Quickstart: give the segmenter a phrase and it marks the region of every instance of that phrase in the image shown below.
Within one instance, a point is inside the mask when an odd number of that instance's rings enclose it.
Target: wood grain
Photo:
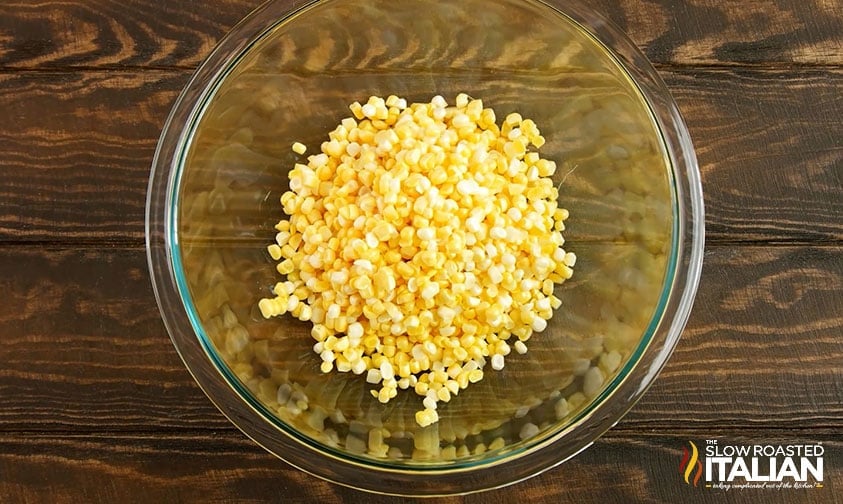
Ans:
[[[803,70],[792,72],[758,72],[743,69],[732,71],[670,71],[664,75],[688,124],[702,172],[706,209],[706,234],[711,240],[762,241],[794,240],[805,241],[840,240],[843,236],[843,132],[843,73]]]
[[[147,180],[157,138],[173,100],[189,76],[183,72],[150,71],[114,74],[97,72],[27,73],[0,76],[0,131],[4,156],[0,169],[0,242],[40,241],[44,242],[101,240],[140,243],[143,236],[143,220]],[[841,172],[843,158],[843,71],[697,70],[662,72],[686,117],[701,165],[707,210],[707,237],[709,241],[826,241],[843,239]]]
[[[242,17],[261,3],[257,0],[222,0],[200,8],[188,0],[161,2],[150,0],[117,1],[113,0],[56,0],[34,3],[23,0],[11,0],[0,5],[0,69],[32,69],[172,67],[193,68],[203,59],[217,40]],[[645,2],[626,0],[620,2],[601,0],[591,7],[623,28],[655,63],[662,65],[715,65],[793,63],[816,65],[840,65],[843,61],[843,10],[838,2],[824,0],[793,1],[754,0],[738,3],[727,0],[680,1],[656,0]]]
[[[75,430],[81,425],[105,429],[180,427],[222,427],[226,422],[193,382],[170,343],[157,309],[148,278],[143,250],[4,250],[0,254],[0,287],[8,294],[0,315],[0,328],[5,343],[0,351],[0,408],[6,422],[18,429]]]
[[[224,429],[230,426],[198,389],[178,358],[161,324],[146,273],[143,249],[53,250],[0,247],[0,290],[9,294],[0,309],[0,333],[5,337],[0,352],[0,431],[36,430],[58,432],[143,432],[178,429]],[[728,421],[723,428],[762,425],[772,429],[821,427],[843,429],[843,341],[839,337],[843,324],[843,300],[838,294],[843,288],[843,247],[730,247],[709,249],[696,308],[676,352],[652,390],[616,429],[628,432],[677,427],[702,429]]]
[[[755,425],[775,428],[836,426],[843,417],[843,347],[840,336],[843,331],[843,258],[838,247],[725,248],[715,247],[706,252],[701,285],[689,323],[672,357],[653,387],[624,421],[629,426],[658,428],[669,417],[674,424],[704,426]]]
[[[260,0],[230,0],[216,1],[198,8],[196,3],[190,0],[180,0],[161,2],[154,0],[50,0],[43,2],[33,2],[26,0],[13,0],[0,4],[0,66],[8,69],[37,68],[97,67],[106,68],[137,67],[174,67],[193,68],[208,53],[219,38],[239,20],[259,4]]]
[[[843,60],[843,8],[840,3],[821,0],[795,1],[767,0],[750,0],[737,3],[726,0],[655,0],[643,2],[635,0],[621,0],[619,9],[612,2],[600,1],[600,10],[627,32],[651,60],[661,65],[766,65],[780,63],[815,65],[839,65]]]
[[[691,439],[703,447],[704,439],[720,439],[722,443],[793,443],[794,437],[772,435],[755,431],[720,433],[712,430],[706,437],[668,432],[652,435],[609,434],[572,460],[527,481],[495,491],[445,499],[422,500],[370,495],[323,481],[295,469],[268,454],[234,430],[220,432],[141,435],[0,435],[0,493],[8,503],[115,502],[267,502],[374,503],[421,502],[478,504],[520,502],[690,502],[697,503],[728,502],[809,503],[839,502],[843,495],[837,484],[843,476],[841,465],[828,462],[824,469],[824,488],[780,490],[718,490],[684,484],[678,470],[683,448]],[[826,462],[840,461],[843,445],[833,434],[799,433],[801,443],[823,443]]]
[[[13,240],[50,240],[76,238],[88,239],[130,237],[138,241],[143,237],[143,218],[147,180],[159,133],[176,94],[189,77],[186,73],[166,73],[150,71],[132,74],[77,73],[21,74],[0,76],[0,106],[5,112],[0,121],[0,138],[3,146],[0,170],[0,236]]]

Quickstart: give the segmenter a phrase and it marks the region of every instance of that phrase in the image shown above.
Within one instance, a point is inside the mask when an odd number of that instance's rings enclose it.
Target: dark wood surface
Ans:
[[[294,469],[264,452],[232,427],[196,386],[169,342],[150,287],[143,244],[143,217],[147,177],[158,134],[176,95],[214,42],[258,3],[254,0],[222,0],[201,5],[193,1],[11,0],[0,4],[0,267],[0,336],[0,502],[393,502],[320,481]],[[843,117],[843,3],[836,0],[622,0],[600,0],[595,7],[622,27],[654,62],[676,98],[690,128],[700,162],[706,201],[707,246],[701,287],[690,322],[671,360],[644,399],[613,429],[578,457],[529,481],[504,489],[442,502],[843,502]],[[822,442],[826,448],[824,488],[809,491],[720,493],[689,488],[677,476],[683,444],[717,437],[737,442]]]

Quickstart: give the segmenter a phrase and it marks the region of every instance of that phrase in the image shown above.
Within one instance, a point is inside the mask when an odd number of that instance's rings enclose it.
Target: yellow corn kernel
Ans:
[[[264,298],[260,300],[258,305],[260,310],[263,317],[267,319],[275,315],[274,305],[271,299]]]
[[[349,108],[355,117],[356,119],[360,120],[364,118],[363,110],[362,109],[362,105],[358,102],[353,102],[349,107]]]
[[[299,142],[296,142],[292,144],[292,151],[296,153],[300,155],[306,154],[305,153],[307,149],[305,145]]]
[[[282,255],[281,247],[276,244],[272,244],[267,247],[268,254],[269,253],[273,260],[277,261],[281,259]]]
[[[276,269],[280,274],[287,275],[293,272],[296,267],[291,259],[285,259],[283,262],[279,263]]]
[[[414,389],[417,395],[424,396],[426,395],[429,389],[429,387],[428,383],[419,381],[415,385]]]
[[[472,383],[476,383],[483,379],[483,371],[478,369],[469,372],[468,377],[469,382]]]

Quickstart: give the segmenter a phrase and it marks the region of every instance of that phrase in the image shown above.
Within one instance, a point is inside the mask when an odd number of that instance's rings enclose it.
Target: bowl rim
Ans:
[[[575,456],[620,420],[650,386],[672,352],[689,317],[700,278],[704,245],[704,211],[699,168],[688,130],[674,100],[653,66],[622,31],[578,0],[524,0],[547,7],[576,26],[594,42],[604,47],[643,97],[662,140],[671,175],[674,203],[673,243],[663,293],[648,331],[651,336],[640,343],[625,367],[589,406],[579,413],[577,419],[523,449],[486,461],[458,466],[391,466],[344,456],[297,433],[291,428],[281,430],[258,404],[250,404],[248,395],[233,386],[225,364],[215,361],[215,352],[197,331],[199,322],[193,317],[179,280],[180,260],[175,202],[180,184],[182,157],[189,148],[193,132],[210,98],[238,59],[274,28],[325,0],[269,0],[252,12],[222,38],[179,95],[162,130],[152,165],[147,195],[145,228],[147,256],[153,290],[168,334],[194,380],[214,404],[242,432],[266,450],[307,473],[353,488],[392,495],[429,496],[463,494],[505,486],[532,477]],[[607,409],[605,397],[618,396],[613,408]],[[313,455],[317,453],[330,459],[331,465]]]

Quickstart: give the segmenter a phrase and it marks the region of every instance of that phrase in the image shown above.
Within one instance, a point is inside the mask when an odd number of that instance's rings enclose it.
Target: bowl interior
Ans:
[[[540,2],[519,0],[442,2],[437,0],[324,0],[272,25],[209,84],[196,121],[188,126],[176,166],[171,198],[174,222],[169,230],[176,282],[197,334],[222,375],[281,436],[290,435],[339,457],[405,468],[469,466],[523,453],[585,418],[600,401],[613,401],[612,392],[640,357],[661,317],[675,263],[677,206],[670,161],[654,117],[640,90],[606,48],[568,18]],[[526,355],[510,354],[502,371],[492,372],[439,408],[440,421],[424,429],[417,426],[412,415],[421,407],[421,398],[408,389],[384,406],[372,397],[365,378],[348,373],[321,373],[307,324],[286,316],[264,321],[256,304],[281,279],[265,249],[275,238],[274,224],[284,216],[278,199],[288,188],[286,174],[300,158],[289,149],[294,141],[303,142],[313,154],[340,120],[350,115],[348,104],[375,95],[397,94],[411,101],[427,101],[439,93],[451,102],[459,91],[481,99],[501,117],[515,111],[536,122],[548,142],[539,152],[559,165],[554,181],[560,188],[560,205],[570,210],[565,247],[579,256],[573,278],[555,290],[562,303],[545,331],[531,337]]]

